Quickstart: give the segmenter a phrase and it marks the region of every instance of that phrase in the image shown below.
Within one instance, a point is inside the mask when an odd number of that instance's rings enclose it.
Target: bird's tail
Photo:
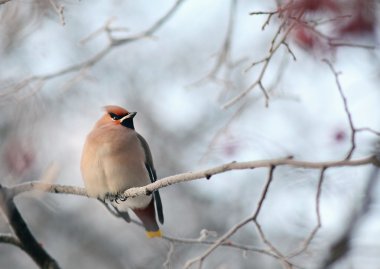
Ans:
[[[161,237],[162,237],[162,234],[160,230],[156,230],[158,231],[146,231],[146,234],[148,238]]]
[[[154,200],[152,199],[148,206],[146,208],[142,209],[134,209],[133,211],[142,222],[144,227],[145,227],[147,237],[150,238],[159,237],[163,236],[156,221],[155,213]]]

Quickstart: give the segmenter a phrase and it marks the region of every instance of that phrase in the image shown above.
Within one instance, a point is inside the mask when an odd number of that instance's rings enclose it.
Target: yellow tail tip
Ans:
[[[148,238],[161,237],[162,237],[162,234],[160,230],[156,230],[158,231],[146,231],[146,234]]]

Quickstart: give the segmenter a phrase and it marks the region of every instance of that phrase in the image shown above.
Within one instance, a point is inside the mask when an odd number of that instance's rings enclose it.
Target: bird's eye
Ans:
[[[113,113],[109,113],[109,114],[113,121],[114,120],[119,120],[123,117],[121,117]]]

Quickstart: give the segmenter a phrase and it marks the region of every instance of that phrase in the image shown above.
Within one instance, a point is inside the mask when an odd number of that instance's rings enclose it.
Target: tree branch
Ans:
[[[289,166],[310,169],[317,169],[337,167],[348,167],[372,164],[380,167],[380,161],[374,156],[369,156],[361,159],[319,162],[312,162],[290,159],[292,158],[286,158],[265,160],[242,162],[234,162],[228,163],[208,169],[192,172],[183,173],[163,178],[147,185],[142,187],[131,188],[125,191],[122,198],[134,197],[149,194],[158,189],[175,184],[204,178],[208,178],[208,179],[214,175],[233,170],[244,170],[258,168],[267,168],[273,166]],[[86,190],[80,187],[44,183],[35,181],[33,182],[27,182],[10,187],[15,196],[24,192],[36,190],[52,193],[60,193],[77,195],[82,196],[88,196]]]
[[[322,186],[324,179],[326,168],[322,168],[320,172],[320,174],[318,182],[316,195],[315,202],[315,211],[317,220],[317,224],[303,243],[300,249],[289,255],[288,254],[288,258],[291,258],[299,255],[307,250],[311,242],[314,238],[318,231],[321,227],[322,225],[320,211],[320,199],[322,190]]]
[[[231,229],[222,236],[213,244],[201,255],[190,260],[185,264],[184,269],[187,269],[198,262],[199,267],[197,268],[201,268],[204,260],[217,248],[226,242],[226,240],[236,233],[241,228],[247,224],[253,221],[258,229],[259,235],[264,244],[268,246],[271,254],[283,264],[284,264],[285,268],[291,268],[290,262],[286,260],[284,256],[266,239],[264,234],[257,220],[259,214],[262,208],[263,203],[266,197],[271,183],[273,179],[273,174],[275,167],[273,165],[269,167],[268,176],[259,199],[256,209],[252,215],[233,226]]]
[[[109,42],[106,46],[97,53],[91,57],[81,62],[67,67],[51,73],[43,75],[35,75],[25,79],[18,83],[6,88],[11,88],[13,92],[13,90],[20,90],[25,87],[29,85],[30,83],[42,81],[43,82],[53,79],[60,76],[89,68],[93,66],[99,62],[107,55],[116,47],[129,43],[131,43],[150,36],[160,29],[173,15],[177,11],[180,6],[185,0],[177,0],[167,13],[155,22],[154,24],[144,31],[143,31],[138,34],[125,38],[121,38],[117,39],[108,34]]]
[[[45,251],[40,243],[38,243],[30,231],[26,223],[23,219],[14,202],[13,199],[12,191],[4,187],[0,186],[0,208],[6,217],[8,223],[15,234],[19,240],[22,248],[35,262],[40,268],[45,269],[59,269],[59,267],[55,260]],[[14,239],[12,243],[17,243]]]
[[[131,188],[125,191],[122,198],[135,197],[141,195],[151,194],[154,190],[182,182],[204,178],[208,179],[214,175],[233,170],[239,170],[259,168],[269,168],[269,172],[267,181],[256,210],[254,214],[243,220],[230,229],[226,234],[212,244],[208,250],[206,256],[220,245],[228,245],[232,247],[231,243],[227,243],[227,239],[243,226],[253,220],[258,230],[261,239],[269,248],[269,255],[276,258],[283,264],[284,268],[292,268],[291,264],[265,237],[259,225],[256,220],[273,177],[273,171],[278,166],[289,166],[310,169],[319,169],[324,170],[328,168],[339,167],[349,167],[373,164],[380,167],[380,161],[374,156],[370,156],[364,158],[355,160],[347,159],[338,161],[322,162],[311,162],[296,160],[289,158],[241,162],[234,162],[228,163],[208,169],[198,171],[179,174],[163,178],[155,182],[142,187]],[[82,196],[88,196],[85,188],[38,182],[26,182],[9,188],[1,187],[0,197],[4,201],[1,205],[3,210],[11,221],[10,223],[24,247],[26,252],[33,257],[39,265],[45,266],[47,261],[58,268],[55,262],[39,245],[32,236],[13,202],[13,197],[26,192],[35,190],[52,193],[57,193],[72,194]],[[317,199],[317,206],[319,203],[320,189],[322,183],[321,178],[318,186]],[[28,244],[25,244],[25,239]]]
[[[340,83],[339,78],[340,73],[336,71],[332,64],[329,60],[323,58],[323,62],[325,62],[333,73],[340,96],[343,102],[345,111],[349,124],[351,131],[351,147],[348,152],[346,156],[346,159],[350,159],[356,147],[356,143],[355,139],[356,135],[356,130],[353,123],[352,116],[348,107],[348,104],[347,99],[344,94]]]
[[[277,259],[278,257],[274,254],[267,250],[258,247],[247,245],[240,244],[230,241],[225,241],[219,245],[221,246],[243,250],[246,251],[250,251],[266,255],[274,258]],[[178,238],[164,235],[163,238],[173,243],[190,244],[210,245],[214,245],[217,241],[205,240],[194,239],[184,238]]]
[[[379,165],[379,160],[377,160],[375,156],[372,156],[361,159],[353,160],[348,160],[325,162],[311,162],[294,160],[289,158],[278,159],[257,161],[239,162],[233,162],[225,164],[208,169],[195,172],[190,172],[167,177],[150,184],[143,187],[132,188],[125,191],[124,193],[125,197],[135,197],[139,195],[142,195],[153,192],[154,190],[178,183],[188,181],[204,178],[210,178],[211,176],[233,170],[242,170],[258,168],[263,168],[273,166],[287,166],[298,167],[308,169],[318,169],[334,167],[357,166],[369,164]]]
[[[253,63],[244,71],[246,72],[254,66],[260,63],[264,63],[257,78],[249,87],[225,103],[222,107],[226,109],[233,105],[239,101],[243,98],[257,86],[261,89],[265,98],[266,107],[268,106],[269,100],[269,96],[263,84],[263,79],[265,75],[270,62],[273,57],[277,51],[286,40],[286,39],[290,33],[294,26],[294,24],[289,25],[285,32],[281,38],[277,43],[276,41],[279,36],[282,30],[287,24],[283,23],[279,27],[271,42],[271,47],[270,47],[268,56],[263,59]],[[285,45],[287,48],[289,51],[289,47]],[[291,55],[294,57],[294,54]]]
[[[73,186],[67,186],[63,185],[46,183],[37,181],[33,181],[31,182],[27,182],[16,185],[10,188],[15,196],[22,193],[36,190],[50,193],[71,194],[81,196],[88,196],[86,191],[85,188]]]
[[[20,248],[24,248],[23,247],[21,243],[14,235],[10,234],[8,234],[0,233],[0,243],[4,243],[9,244],[16,246]]]

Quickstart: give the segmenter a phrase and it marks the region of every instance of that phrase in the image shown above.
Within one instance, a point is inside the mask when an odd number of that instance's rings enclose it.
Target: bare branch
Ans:
[[[149,37],[151,36],[161,28],[175,13],[181,5],[186,0],[177,0],[174,4],[165,15],[161,17],[158,21],[151,26],[151,27],[137,35],[126,38],[117,39],[113,40],[112,44],[113,46],[117,46],[144,38]]]
[[[361,49],[374,50],[378,49],[378,46],[374,45],[370,45],[354,43],[351,43],[339,41],[333,41],[331,40],[327,43],[331,46],[336,47],[342,47],[357,48]]]
[[[204,178],[209,178],[214,175],[233,170],[242,170],[275,166],[287,166],[298,167],[308,169],[317,169],[337,167],[350,167],[373,164],[373,165],[380,166],[379,161],[375,156],[370,156],[361,159],[320,162],[311,162],[296,160],[288,158],[265,160],[242,162],[234,162],[228,163],[208,169],[193,172],[189,172],[166,177],[142,187],[131,188],[123,192],[124,198],[130,197],[134,197],[151,193],[155,190],[175,184]],[[24,192],[36,190],[53,193],[57,193],[72,194],[82,196],[87,196],[87,193],[85,189],[80,187],[68,186],[38,182],[26,182],[12,187],[10,188],[15,196]]]
[[[262,92],[265,98],[265,106],[268,107],[269,105],[269,96],[267,91],[263,85],[261,80],[258,84],[260,89]]]
[[[276,33],[271,42],[271,46],[269,50],[269,55],[265,58],[257,62],[252,63],[245,71],[247,71],[254,66],[259,63],[263,63],[261,70],[257,78],[248,88],[225,103],[221,108],[226,109],[238,102],[254,89],[258,85],[264,94],[266,106],[268,107],[269,97],[266,91],[262,86],[262,81],[271,60],[276,52],[286,39],[293,28],[294,24],[290,25],[279,41],[276,43],[277,38],[280,34],[282,29],[285,25],[283,22],[279,27]]]
[[[372,45],[362,44],[347,42],[341,40],[324,33],[317,28],[319,26],[323,24],[347,17],[348,16],[341,16],[334,19],[319,22],[309,21],[303,21],[298,18],[290,17],[287,18],[296,22],[300,24],[325,41],[329,46],[334,47],[340,47],[357,48],[361,49],[374,50],[378,48],[378,46],[376,45]]]
[[[208,77],[214,77],[218,72],[224,63],[228,64],[229,60],[229,59],[231,44],[235,22],[236,10],[237,4],[237,0],[231,0],[231,5],[230,9],[229,20],[226,34],[222,47],[221,51],[214,67],[211,71]]]
[[[49,0],[49,1],[51,5],[54,9],[55,11],[58,15],[60,19],[62,25],[63,27],[66,23],[65,24],[64,10],[64,6],[55,2],[55,0]]]
[[[345,111],[349,124],[351,131],[351,147],[348,152],[346,156],[346,160],[351,158],[356,146],[355,138],[356,134],[355,128],[353,123],[352,116],[348,107],[348,104],[347,99],[344,94],[340,83],[339,78],[340,73],[335,70],[332,64],[329,60],[325,59],[322,60],[330,67],[330,68],[333,73],[340,96],[343,102]]]
[[[316,195],[315,202],[315,207],[317,222],[317,224],[303,243],[300,249],[289,255],[286,257],[291,258],[297,256],[307,250],[311,242],[314,238],[321,226],[320,203],[320,198],[322,190],[322,186],[324,179],[326,168],[322,168],[320,174],[318,182]]]
[[[202,255],[187,261],[184,267],[185,269],[190,268],[193,264],[198,263],[201,265],[204,259],[209,255],[218,247],[223,244],[230,237],[243,226],[252,221],[252,216],[249,216],[249,217],[243,220],[239,223],[235,225],[227,232],[210,246]]]
[[[38,243],[30,231],[26,223],[22,217],[15,204],[13,200],[13,196],[11,191],[4,187],[0,186],[0,208],[4,215],[11,228],[19,240],[23,250],[29,255],[40,268],[58,269],[59,267],[57,263],[44,249],[40,243]]]
[[[163,262],[163,267],[167,269],[170,269],[170,266],[171,258],[174,252],[174,243],[170,242],[170,245],[169,250],[167,254],[167,257],[164,263]]]
[[[240,244],[230,241],[224,241],[220,246],[228,247],[233,248],[239,249],[247,251],[250,251],[270,256],[274,258],[278,258],[278,257],[269,251],[258,247]],[[191,244],[212,245],[213,245],[217,242],[213,241],[207,240],[202,240],[200,241],[198,237],[197,239],[181,238],[173,237],[165,235],[164,234],[163,238],[170,241],[174,243]]]
[[[262,242],[270,249],[271,253],[273,253],[277,256],[279,261],[280,261],[284,268],[288,269],[292,268],[292,264],[287,259],[266,237],[260,225],[257,220],[254,220],[254,223],[258,234]]]
[[[278,11],[259,11],[255,12],[250,12],[249,15],[273,15],[278,13]]]
[[[256,221],[257,218],[261,210],[262,206],[263,203],[265,199],[270,185],[273,179],[274,168],[275,170],[276,166],[273,165],[272,164],[269,168],[269,170],[268,177],[266,182],[259,200],[255,211],[252,217],[252,220]]]
[[[262,31],[266,29],[264,28],[268,25],[269,25],[271,19],[274,15],[279,13],[278,9],[277,11],[271,11],[265,12],[261,11],[255,12],[250,12],[249,15],[267,15],[267,18],[264,23],[262,27]]]
[[[323,19],[325,18],[318,20],[309,20],[309,23],[311,23],[315,25],[316,26],[330,23],[338,21],[342,21],[340,20],[345,19],[352,18],[353,15],[351,14],[347,14],[345,15],[339,15],[331,18]]]
[[[103,26],[91,33],[87,36],[80,40],[80,44],[84,45],[85,44],[91,40],[95,38],[101,34],[105,32],[110,33],[108,32],[112,32],[111,25],[111,24],[115,19],[115,17],[112,17],[106,21]],[[107,36],[110,37],[110,36],[111,35]]]
[[[267,167],[269,170],[268,178],[257,207],[256,211],[250,216],[234,226],[225,234],[211,245],[209,249],[205,253],[203,258],[197,259],[202,261],[206,257],[219,246],[223,244],[229,245],[233,247],[230,243],[226,244],[226,240],[243,226],[252,221],[254,221],[258,230],[260,238],[269,248],[271,253],[282,263],[285,268],[290,268],[290,262],[266,239],[264,234],[256,220],[261,208],[263,202],[265,198],[270,184],[272,180],[275,167],[283,165],[313,169],[325,169],[331,167],[354,166],[373,164],[379,166],[379,162],[374,155],[363,159],[353,160],[348,160],[325,162],[311,162],[299,161],[288,158],[246,162],[237,162],[227,163],[223,165],[201,171],[185,173],[167,177],[145,186],[133,188],[126,190],[123,195],[126,197],[135,197],[139,195],[144,195],[152,193],[155,190],[174,184],[202,178],[209,178],[214,175],[232,170],[250,169]],[[83,196],[87,196],[87,192],[84,188],[51,184],[39,182],[26,182],[6,189],[11,198],[22,193],[29,191],[36,190],[53,193],[63,193]],[[196,261],[192,260],[187,265],[188,267]],[[319,197],[320,191],[317,196]]]
[[[243,246],[227,242],[227,239],[231,236],[243,226],[257,218],[273,177],[273,171],[275,167],[283,165],[313,169],[325,169],[330,167],[355,166],[371,164],[379,166],[379,162],[374,155],[362,159],[325,162],[311,162],[299,161],[288,158],[246,162],[237,162],[227,163],[223,165],[208,169],[199,171],[180,174],[164,178],[148,185],[141,187],[133,188],[129,189],[124,192],[124,197],[135,197],[139,195],[144,195],[152,193],[155,190],[174,184],[202,178],[209,178],[214,175],[232,170],[250,169],[267,167],[269,170],[268,178],[257,207],[256,211],[250,216],[234,226],[225,234],[220,238],[214,242],[212,242],[210,247],[204,255],[206,257],[219,246],[224,245],[239,248]],[[36,190],[53,193],[63,193],[84,196],[88,196],[84,188],[51,184],[39,182],[26,182],[7,189],[7,194],[12,197],[28,191]],[[258,230],[259,235],[264,244],[269,247],[269,254],[267,250],[260,250],[253,247],[243,247],[243,249],[254,251],[261,251],[279,260],[283,264],[284,268],[290,268],[291,264],[266,238],[257,221],[254,221]],[[189,261],[189,266],[193,263]],[[196,241],[203,242],[201,239]],[[317,196],[319,197],[320,191]]]
[[[8,234],[0,233],[0,243],[4,243],[9,244],[16,246],[20,248],[24,248],[23,247],[21,243],[16,237],[11,234]]]
[[[190,260],[185,264],[184,268],[186,269],[197,263],[199,264],[199,268],[201,268],[203,262],[211,253],[225,242],[229,238],[233,235],[241,228],[247,224],[253,221],[258,228],[260,237],[264,243],[268,246],[273,255],[281,261],[281,263],[288,265],[286,268],[290,268],[290,262],[286,261],[282,254],[266,239],[257,221],[257,218],[261,210],[264,201],[268,192],[271,183],[273,179],[273,173],[276,166],[270,166],[269,169],[268,176],[266,181],[255,211],[252,215],[235,225],[227,232],[222,236],[213,244],[201,255]]]
[[[200,85],[206,82],[211,81],[217,84],[222,84],[224,91],[233,87],[233,86],[229,79],[229,73],[228,71],[234,68],[236,64],[233,63],[231,59],[231,54],[232,40],[234,32],[235,25],[235,21],[237,5],[237,0],[230,0],[229,18],[226,33],[221,48],[217,54],[217,58],[213,66],[209,72],[203,77],[197,81],[191,84],[194,85]],[[221,79],[219,75],[223,69],[223,66],[226,71],[224,77]]]
[[[289,53],[292,57],[295,62],[297,59],[294,53],[290,48],[289,44],[285,41],[282,42],[282,43],[286,48]]]
[[[71,194],[81,196],[88,196],[86,191],[84,188],[72,186],[67,186],[55,184],[51,184],[37,181],[33,181],[31,182],[27,182],[16,185],[9,188],[11,189],[14,196],[15,196],[22,193],[32,191],[41,191],[50,193]]]
[[[252,217],[252,221],[253,221],[257,230],[259,236],[261,240],[269,249],[269,250],[277,256],[282,264],[283,264],[285,268],[291,268],[289,261],[287,261],[283,255],[266,237],[257,219],[262,208],[263,203],[265,199],[269,189],[269,187],[273,179],[273,176],[274,170],[276,166],[270,166],[267,180],[264,187],[255,211]]]
[[[177,11],[180,6],[185,0],[177,0],[167,13],[163,16],[150,27],[144,31],[130,37],[117,39],[109,36],[110,42],[102,49],[97,53],[91,57],[77,64],[71,65],[67,67],[51,73],[43,75],[35,75],[25,79],[20,82],[15,84],[8,87],[11,90],[8,92],[13,92],[21,89],[27,86],[31,83],[38,81],[45,81],[53,79],[60,76],[79,71],[89,68],[93,66],[99,62],[107,55],[116,47],[129,43],[135,42],[148,37],[152,35],[162,27],[173,15]]]
[[[369,132],[375,135],[380,136],[380,132],[378,131],[373,130],[372,128],[367,127],[364,127],[360,128],[356,128],[355,131],[358,132]]]
[[[209,169],[193,172],[185,173],[167,177],[150,184],[143,187],[132,188],[124,192],[125,197],[135,197],[139,195],[142,195],[153,192],[154,190],[174,184],[187,181],[204,178],[210,178],[211,176],[233,170],[241,170],[285,165],[310,169],[319,169],[333,167],[356,166],[370,164],[379,165],[378,161],[375,156],[372,156],[361,159],[353,160],[347,160],[327,162],[312,162],[300,161],[287,158],[260,161],[238,162],[229,163]]]

